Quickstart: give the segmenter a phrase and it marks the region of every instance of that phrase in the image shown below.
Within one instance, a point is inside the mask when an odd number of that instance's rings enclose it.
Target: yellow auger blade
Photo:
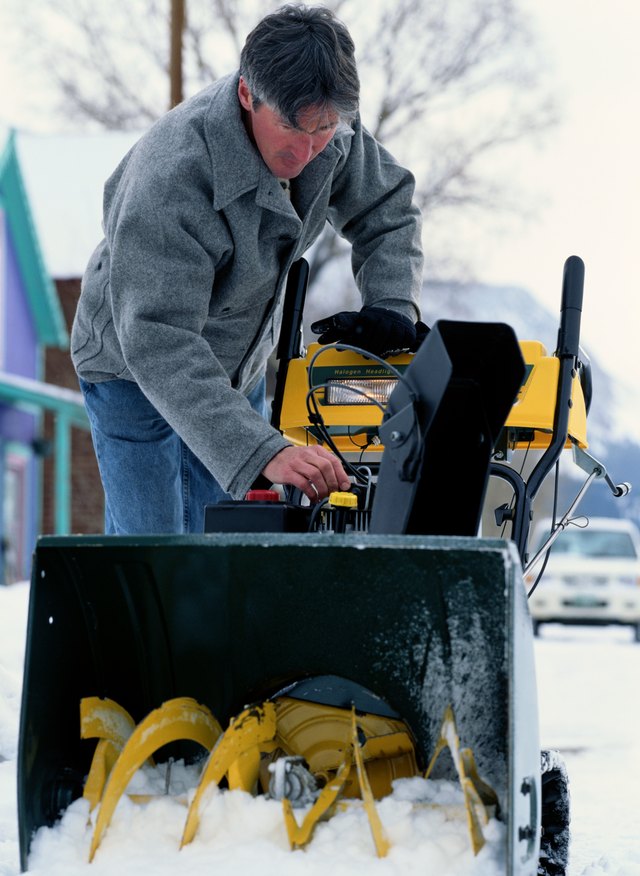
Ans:
[[[228,786],[230,790],[242,790],[251,793],[253,792],[259,777],[261,754],[260,746],[255,745],[247,751],[246,751],[235,760],[229,767],[227,774]]]
[[[406,730],[377,736],[367,737],[361,748],[363,761],[367,763],[372,760],[381,759],[385,759],[407,755],[414,755],[414,745]]]
[[[497,796],[491,787],[480,779],[471,750],[461,748],[452,708],[448,705],[444,713],[440,734],[434,753],[425,773],[425,778],[428,778],[439,755],[445,747],[449,748],[461,785],[464,795],[467,820],[474,856],[478,853],[485,843],[483,828],[488,822],[488,815],[483,799],[497,802]],[[475,781],[477,781],[481,791],[476,786]]]
[[[107,779],[124,745],[135,729],[135,724],[129,713],[113,700],[94,697],[82,698],[80,705],[81,739],[98,738],[98,743],[95,750],[83,791],[83,797],[89,801],[91,812],[100,801]]]
[[[482,802],[487,809],[491,808],[497,811],[499,804],[499,800],[497,794],[493,788],[480,777],[472,750],[469,748],[460,749],[460,756],[464,771],[465,776],[470,779]]]
[[[211,751],[222,731],[219,724],[206,707],[187,697],[169,700],[148,715],[135,729],[127,741],[112,770],[105,788],[92,839],[89,857],[91,862],[109,824],[118,802],[134,774],[151,755],[162,746],[178,740],[192,740]]]
[[[358,731],[355,708],[352,708],[352,743],[360,788],[365,810],[367,815],[376,851],[378,857],[386,857],[390,846],[377,811],[363,759],[362,748],[358,735]]]
[[[189,808],[181,843],[181,848],[192,841],[200,822],[200,808],[204,792],[212,783],[217,785],[233,764],[247,752],[259,748],[260,744],[272,740],[276,733],[275,706],[267,701],[264,705],[248,708],[238,715],[218,740],[210,755]]]
[[[292,850],[303,848],[311,839],[317,823],[331,814],[331,810],[344,788],[349,776],[353,761],[352,746],[347,749],[343,760],[336,773],[326,784],[320,793],[317,799],[305,817],[302,824],[298,825],[294,815],[290,801],[286,799],[282,800],[283,813],[289,841]]]
[[[339,796],[343,792],[355,761],[360,790],[378,857],[385,857],[389,851],[390,845],[379,817],[364,763],[363,748],[359,742],[355,713],[353,709],[351,728],[351,741],[334,777],[329,780],[300,825],[296,821],[290,801],[286,799],[282,800],[285,823],[291,848],[296,849],[304,847],[311,839],[317,823],[331,814],[331,810]],[[386,747],[380,740],[384,737],[378,737],[374,750],[377,754],[369,756],[382,756],[388,751],[395,753],[411,744],[405,734],[389,734]]]
[[[350,710],[282,696],[275,700],[277,719],[277,742],[286,754],[303,756],[314,776],[327,780],[334,775],[343,760],[344,752],[351,744],[351,719]],[[360,714],[357,720],[366,738],[362,753],[374,799],[380,799],[391,793],[394,779],[418,775],[414,746],[406,726],[401,720],[372,714]],[[360,796],[355,765],[342,793],[346,799]]]
[[[92,738],[108,739],[118,745],[123,746],[135,728],[135,724],[129,712],[111,699],[95,697],[86,697],[81,700],[80,706],[81,726],[81,738],[85,739]]]
[[[109,740],[101,739],[96,746],[83,791],[83,798],[89,802],[90,812],[100,803],[107,781],[120,754],[122,749]]]

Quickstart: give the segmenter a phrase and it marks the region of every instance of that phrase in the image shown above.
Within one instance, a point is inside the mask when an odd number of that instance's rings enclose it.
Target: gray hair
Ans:
[[[297,126],[300,112],[310,107],[336,112],[343,121],[351,120],[357,114],[359,101],[359,80],[355,62],[355,47],[346,26],[336,18],[332,11],[322,6],[308,7],[301,4],[288,4],[262,19],[247,38],[241,54],[240,73],[250,90],[255,108],[264,102],[280,114],[290,125]]]

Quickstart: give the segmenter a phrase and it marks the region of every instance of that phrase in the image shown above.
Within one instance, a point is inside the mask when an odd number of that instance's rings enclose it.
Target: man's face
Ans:
[[[278,178],[289,179],[296,177],[329,143],[337,127],[339,120],[338,114],[316,109],[312,107],[300,114],[298,127],[292,127],[273,110],[264,103],[255,108],[248,87],[241,76],[238,91],[240,103],[246,112],[245,123],[248,133],[271,172]]]

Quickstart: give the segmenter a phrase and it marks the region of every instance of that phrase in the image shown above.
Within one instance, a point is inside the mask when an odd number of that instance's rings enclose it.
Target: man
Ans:
[[[71,353],[85,398],[105,494],[105,525],[107,533],[202,532],[204,505],[229,495],[240,499],[261,474],[273,483],[298,486],[313,502],[350,483],[338,459],[322,447],[292,447],[265,419],[264,380],[267,359],[278,341],[285,278],[290,266],[317,239],[327,220],[353,245],[353,272],[363,297],[363,310],[322,320],[320,341],[349,340],[383,355],[414,343],[422,265],[419,212],[412,202],[414,179],[363,129],[358,116],[359,84],[352,41],[344,25],[323,7],[286,6],[262,20],[247,38],[238,73],[220,80],[160,119],[125,157],[106,184],[104,196],[104,239],[92,255],[85,276],[72,334]]]

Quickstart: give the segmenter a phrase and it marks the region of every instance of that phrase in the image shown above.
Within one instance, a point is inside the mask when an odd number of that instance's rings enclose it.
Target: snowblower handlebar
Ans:
[[[581,320],[583,296],[585,268],[583,260],[576,256],[570,256],[566,261],[564,267],[561,306],[561,314],[556,355],[560,358],[577,358],[579,354]]]

